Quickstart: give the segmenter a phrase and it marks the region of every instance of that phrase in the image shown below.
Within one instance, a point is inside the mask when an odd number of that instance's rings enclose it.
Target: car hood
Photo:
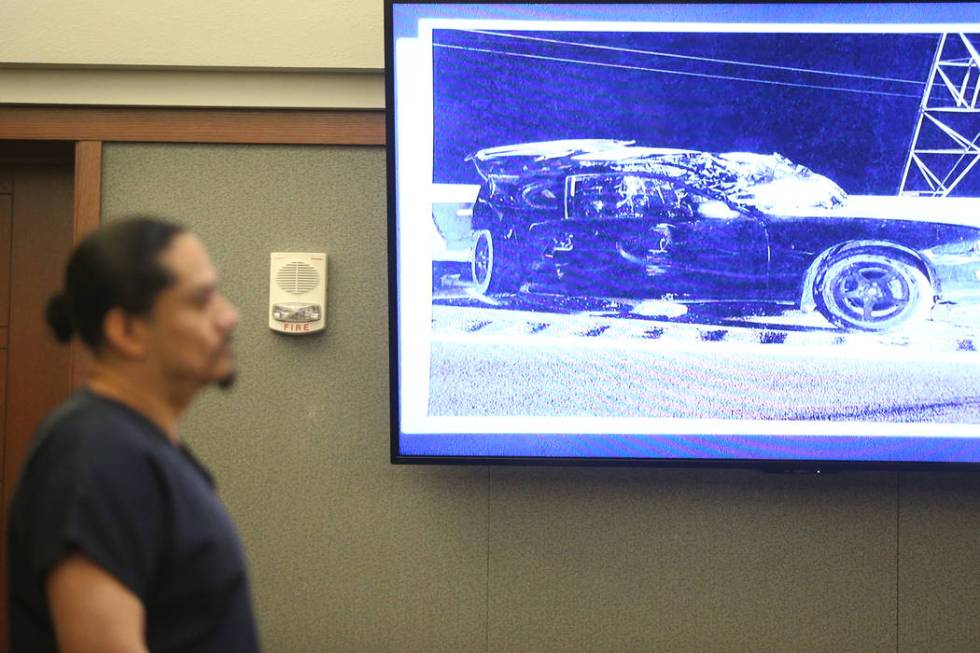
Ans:
[[[768,213],[775,218],[783,217],[870,218],[936,223],[966,226],[980,229],[980,198],[969,198],[850,195],[842,205],[831,208],[820,208],[793,206],[773,207]]]

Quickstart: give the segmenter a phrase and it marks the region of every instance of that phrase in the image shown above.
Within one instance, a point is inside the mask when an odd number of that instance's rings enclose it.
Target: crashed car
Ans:
[[[638,146],[630,140],[563,140],[485,148],[469,156],[483,181],[472,209],[471,273],[476,290],[485,294],[513,293],[539,282],[572,294],[625,294],[678,301],[780,302],[805,310],[819,310],[831,323],[846,329],[877,332],[888,331],[928,317],[935,302],[964,303],[980,301],[980,200],[959,198],[849,196],[831,180],[777,154],[719,153]]]

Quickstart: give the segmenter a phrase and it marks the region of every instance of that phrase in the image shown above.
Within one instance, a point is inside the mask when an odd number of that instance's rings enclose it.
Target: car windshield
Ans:
[[[750,206],[765,212],[777,212],[781,209],[820,208],[830,208],[843,204],[846,194],[839,186],[828,178],[813,172],[804,166],[796,164],[779,154],[763,155],[748,153],[729,153],[709,156],[718,160],[719,164],[733,170],[735,178],[731,184],[719,189],[731,203],[744,206]]]
[[[626,160],[619,151],[617,161],[610,166],[636,173],[643,171],[670,178],[678,183],[739,208],[769,213],[806,208],[830,208],[843,204],[847,195],[836,183],[778,154],[732,153],[717,154],[701,152],[679,151],[671,153],[643,151],[647,148],[636,148],[637,155]],[[604,158],[604,152],[588,156],[590,162]]]

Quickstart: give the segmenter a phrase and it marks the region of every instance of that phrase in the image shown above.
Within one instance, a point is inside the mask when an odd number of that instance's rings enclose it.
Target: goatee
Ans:
[[[224,390],[228,390],[232,388],[235,384],[237,379],[237,371],[234,371],[219,379],[216,384],[220,389]]]

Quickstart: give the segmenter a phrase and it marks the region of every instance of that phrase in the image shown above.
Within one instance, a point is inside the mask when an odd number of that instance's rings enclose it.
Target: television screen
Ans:
[[[861,466],[980,463],[980,3],[930,4],[509,4],[388,2],[386,22],[392,405],[392,457],[395,462],[618,462]]]

